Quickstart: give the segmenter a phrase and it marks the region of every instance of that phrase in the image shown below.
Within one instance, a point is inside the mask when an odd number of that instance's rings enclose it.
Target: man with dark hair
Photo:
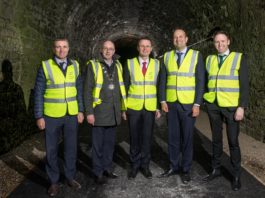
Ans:
[[[173,34],[173,43],[176,49],[166,52],[164,55],[162,63],[161,76],[160,99],[162,110],[167,113],[168,123],[168,148],[170,164],[170,168],[159,176],[162,177],[167,177],[176,174],[182,170],[183,174],[181,176],[183,183],[186,184],[191,180],[190,173],[193,155],[193,137],[195,121],[200,112],[200,103],[201,105],[204,89],[204,65],[200,52],[187,47],[188,38],[184,29],[180,28],[176,28]]]
[[[34,89],[34,112],[37,123],[37,125],[41,131],[45,129],[46,151],[46,170],[51,184],[48,190],[49,196],[56,196],[59,191],[59,180],[60,174],[58,162],[58,142],[60,137],[61,131],[63,131],[64,145],[64,171],[67,182],[68,185],[76,190],[81,188],[81,185],[75,180],[77,151],[77,141],[78,123],[82,123],[83,119],[82,86],[80,71],[78,62],[68,58],[69,46],[68,40],[64,38],[54,40],[53,45],[53,49],[54,57],[43,62],[38,71]]]
[[[113,171],[112,162],[115,143],[116,131],[117,125],[121,124],[121,110],[125,110],[126,106],[126,96],[122,73],[122,66],[117,58],[119,58],[115,53],[115,47],[113,42],[109,40],[105,40],[102,44],[99,56],[95,59],[90,60],[87,65],[84,83],[84,103],[87,122],[92,125],[92,150],[93,172],[96,176],[95,180],[97,184],[102,184],[106,183],[106,178],[117,178],[117,175]]]
[[[157,59],[149,58],[152,51],[152,43],[150,39],[145,37],[140,39],[139,40],[137,48],[140,56],[127,60],[127,64],[124,68],[124,80],[127,93],[127,114],[129,123],[130,141],[130,152],[131,170],[129,171],[128,178],[131,179],[135,178],[140,168],[145,178],[151,178],[152,174],[149,168],[151,157],[151,146],[152,136],[155,118],[160,118],[160,113],[157,106],[157,99],[158,79],[160,68],[160,64]],[[123,116],[126,120],[126,115],[124,112]]]
[[[233,169],[232,176],[233,174],[232,188],[235,192],[241,188],[240,178],[241,166],[241,156],[238,138],[239,134],[239,123],[244,117],[244,111],[248,104],[248,95],[249,91],[248,78],[248,69],[245,56],[241,53],[230,51],[229,47],[230,43],[230,38],[227,32],[223,31],[217,31],[213,37],[214,45],[217,51],[217,54],[209,55],[206,60],[207,80],[207,89],[204,95],[212,132],[212,145],[213,149],[212,164],[213,171],[203,180],[206,181],[210,181],[221,175],[221,158],[223,151],[223,138],[222,133],[224,121],[226,123],[227,135],[230,153],[231,162]]]

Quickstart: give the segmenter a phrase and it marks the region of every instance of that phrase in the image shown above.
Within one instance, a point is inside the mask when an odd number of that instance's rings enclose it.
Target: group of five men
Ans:
[[[82,186],[75,180],[77,145],[77,133],[78,123],[83,123],[84,115],[88,123],[92,125],[92,151],[93,171],[97,184],[106,184],[106,178],[118,178],[112,169],[112,160],[115,142],[115,129],[121,122],[121,118],[128,120],[130,139],[130,154],[131,168],[128,173],[128,179],[134,179],[139,171],[147,178],[152,178],[152,173],[149,168],[151,157],[151,148],[152,136],[155,119],[161,116],[160,109],[167,113],[168,131],[168,148],[170,168],[158,177],[167,177],[180,173],[183,183],[188,183],[191,179],[190,173],[193,155],[193,137],[195,120],[200,112],[200,105],[205,101],[210,121],[212,132],[213,147],[212,172],[204,180],[209,181],[221,175],[222,135],[222,122],[226,122],[233,174],[232,189],[239,190],[241,186],[240,179],[240,149],[238,141],[239,129],[239,121],[243,119],[248,100],[248,75],[246,62],[241,53],[229,51],[230,37],[225,31],[218,31],[213,35],[214,44],[219,55],[208,55],[205,68],[201,53],[187,47],[188,37],[184,29],[176,28],[173,34],[173,42],[175,49],[165,53],[161,61],[150,57],[152,50],[152,41],[146,37],[139,39],[137,48],[139,56],[128,60],[123,68],[115,52],[114,42],[108,40],[104,41],[98,57],[87,62],[84,78],[82,83],[78,62],[68,58],[69,44],[67,39],[59,39],[54,41],[53,50],[54,54],[53,58],[43,62],[38,71],[35,86],[35,115],[38,126],[41,130],[45,129],[46,151],[47,158],[46,169],[51,184],[48,190],[49,196],[55,196],[59,193],[58,140],[62,130],[64,135],[64,171],[68,186],[78,189]]]

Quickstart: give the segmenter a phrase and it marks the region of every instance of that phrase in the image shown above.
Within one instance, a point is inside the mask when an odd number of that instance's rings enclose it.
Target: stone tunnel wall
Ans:
[[[231,49],[247,54],[250,71],[249,81],[251,86],[249,107],[246,113],[246,118],[242,125],[242,131],[263,142],[265,136],[264,111],[265,102],[264,69],[265,59],[263,55],[265,51],[264,45],[265,21],[265,3],[261,0],[238,0],[233,1],[227,0],[191,0],[183,1],[177,0],[167,1],[155,0],[151,1],[147,0],[118,0],[114,1],[108,0],[92,0],[88,1],[80,0],[70,0],[66,1],[60,0],[53,1],[39,0],[0,0],[0,62],[5,58],[10,59],[14,67],[14,80],[21,85],[24,91],[26,103],[28,104],[30,89],[33,88],[37,69],[41,60],[46,59],[51,56],[51,41],[54,37],[65,35],[70,39],[71,56],[81,62],[82,67],[86,60],[97,55],[100,41],[105,38],[110,38],[115,41],[124,38],[136,38],[146,35],[153,39],[155,54],[159,56],[164,52],[172,48],[172,31],[175,26],[185,27],[188,31],[190,44],[205,38],[211,29],[218,27],[228,30],[232,36]],[[205,58],[207,54],[213,53],[214,49],[211,42],[204,42],[193,47],[201,51]]]

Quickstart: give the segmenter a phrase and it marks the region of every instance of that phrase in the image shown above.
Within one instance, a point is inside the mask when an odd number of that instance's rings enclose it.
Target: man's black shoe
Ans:
[[[152,174],[149,168],[142,168],[141,171],[145,178],[146,177],[147,179],[151,179],[152,178]]]
[[[118,175],[112,172],[104,171],[103,175],[107,177],[107,178],[114,179],[118,178]]]
[[[158,176],[158,178],[162,178],[169,177],[173,175],[177,175],[178,173],[179,172],[172,169],[170,169],[166,171]]]
[[[236,191],[240,190],[241,186],[240,178],[238,177],[234,177],[232,183],[232,190]]]
[[[131,180],[129,179],[134,179],[136,176],[138,172],[138,169],[136,169],[132,168],[132,170],[131,168],[128,174],[128,179]]]
[[[216,178],[221,176],[221,171],[218,169],[214,169],[209,175],[204,178],[203,179],[204,182],[208,182],[211,181]]]
[[[96,176],[95,179],[95,183],[99,185],[102,185],[107,183],[107,181],[106,177],[102,176]]]
[[[188,184],[191,180],[191,178],[189,173],[183,173],[181,176],[182,181],[184,184]]]

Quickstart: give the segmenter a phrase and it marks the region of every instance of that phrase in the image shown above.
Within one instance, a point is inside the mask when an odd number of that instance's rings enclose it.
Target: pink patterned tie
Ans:
[[[147,69],[146,64],[148,63],[146,62],[141,63],[143,64],[142,68],[142,72],[144,76],[145,76]]]

